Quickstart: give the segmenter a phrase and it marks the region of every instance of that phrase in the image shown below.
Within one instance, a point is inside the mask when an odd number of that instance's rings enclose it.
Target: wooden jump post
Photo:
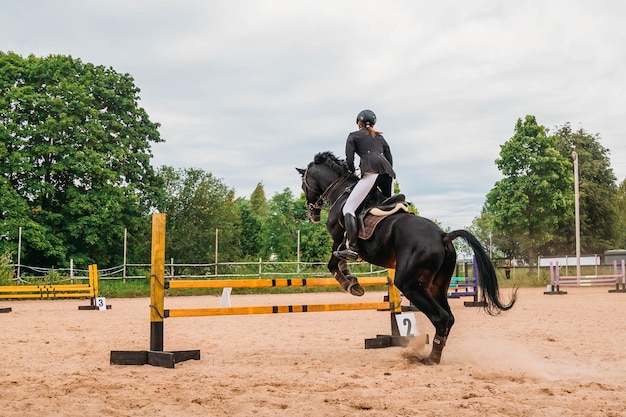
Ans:
[[[152,250],[150,316],[150,349],[139,351],[111,351],[110,363],[120,365],[141,365],[148,364],[172,369],[176,363],[192,359],[200,360],[200,350],[164,351],[164,318],[175,317],[220,316],[229,315],[294,313],[363,310],[375,310],[390,311],[392,335],[378,335],[374,338],[365,340],[365,349],[395,346],[407,346],[413,336],[401,336],[396,320],[396,315],[402,312],[400,291],[393,285],[393,270],[389,270],[391,277],[361,278],[360,283],[365,286],[373,286],[388,285],[387,301],[359,303],[291,305],[231,307],[172,309],[164,309],[165,290],[176,288],[257,288],[299,286],[334,286],[339,285],[334,278],[259,279],[249,280],[187,280],[165,281],[164,275],[165,265],[165,214],[154,214],[152,225]]]

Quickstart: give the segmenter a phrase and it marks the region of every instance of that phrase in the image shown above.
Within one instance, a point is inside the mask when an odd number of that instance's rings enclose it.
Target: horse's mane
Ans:
[[[315,155],[314,161],[309,164],[309,168],[310,167],[315,164],[317,165],[322,164],[326,165],[338,174],[342,175],[347,172],[347,165],[345,160],[340,159],[331,152],[326,150],[325,152],[321,152]]]

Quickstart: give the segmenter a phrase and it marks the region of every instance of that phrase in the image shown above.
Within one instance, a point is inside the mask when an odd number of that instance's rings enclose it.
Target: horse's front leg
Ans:
[[[328,268],[343,289],[345,291],[355,296],[362,296],[365,292],[363,288],[359,283],[357,278],[351,274],[347,262],[332,255],[328,264]]]

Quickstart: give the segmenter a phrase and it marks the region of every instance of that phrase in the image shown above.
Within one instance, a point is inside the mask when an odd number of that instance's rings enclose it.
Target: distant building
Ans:
[[[626,260],[626,250],[622,249],[618,249],[620,250],[609,250],[604,252],[604,264],[607,265],[612,265],[614,261],[617,261],[619,265],[620,264],[622,260]]]

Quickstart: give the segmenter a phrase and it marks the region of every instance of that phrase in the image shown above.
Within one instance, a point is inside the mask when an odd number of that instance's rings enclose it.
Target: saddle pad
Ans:
[[[389,211],[385,211],[375,208],[369,211],[363,218],[362,227],[359,228],[359,233],[358,237],[363,240],[368,240],[372,235],[376,227],[380,221],[389,216],[396,213],[401,210],[405,212],[409,212],[407,208],[403,203],[398,203],[394,209]]]

